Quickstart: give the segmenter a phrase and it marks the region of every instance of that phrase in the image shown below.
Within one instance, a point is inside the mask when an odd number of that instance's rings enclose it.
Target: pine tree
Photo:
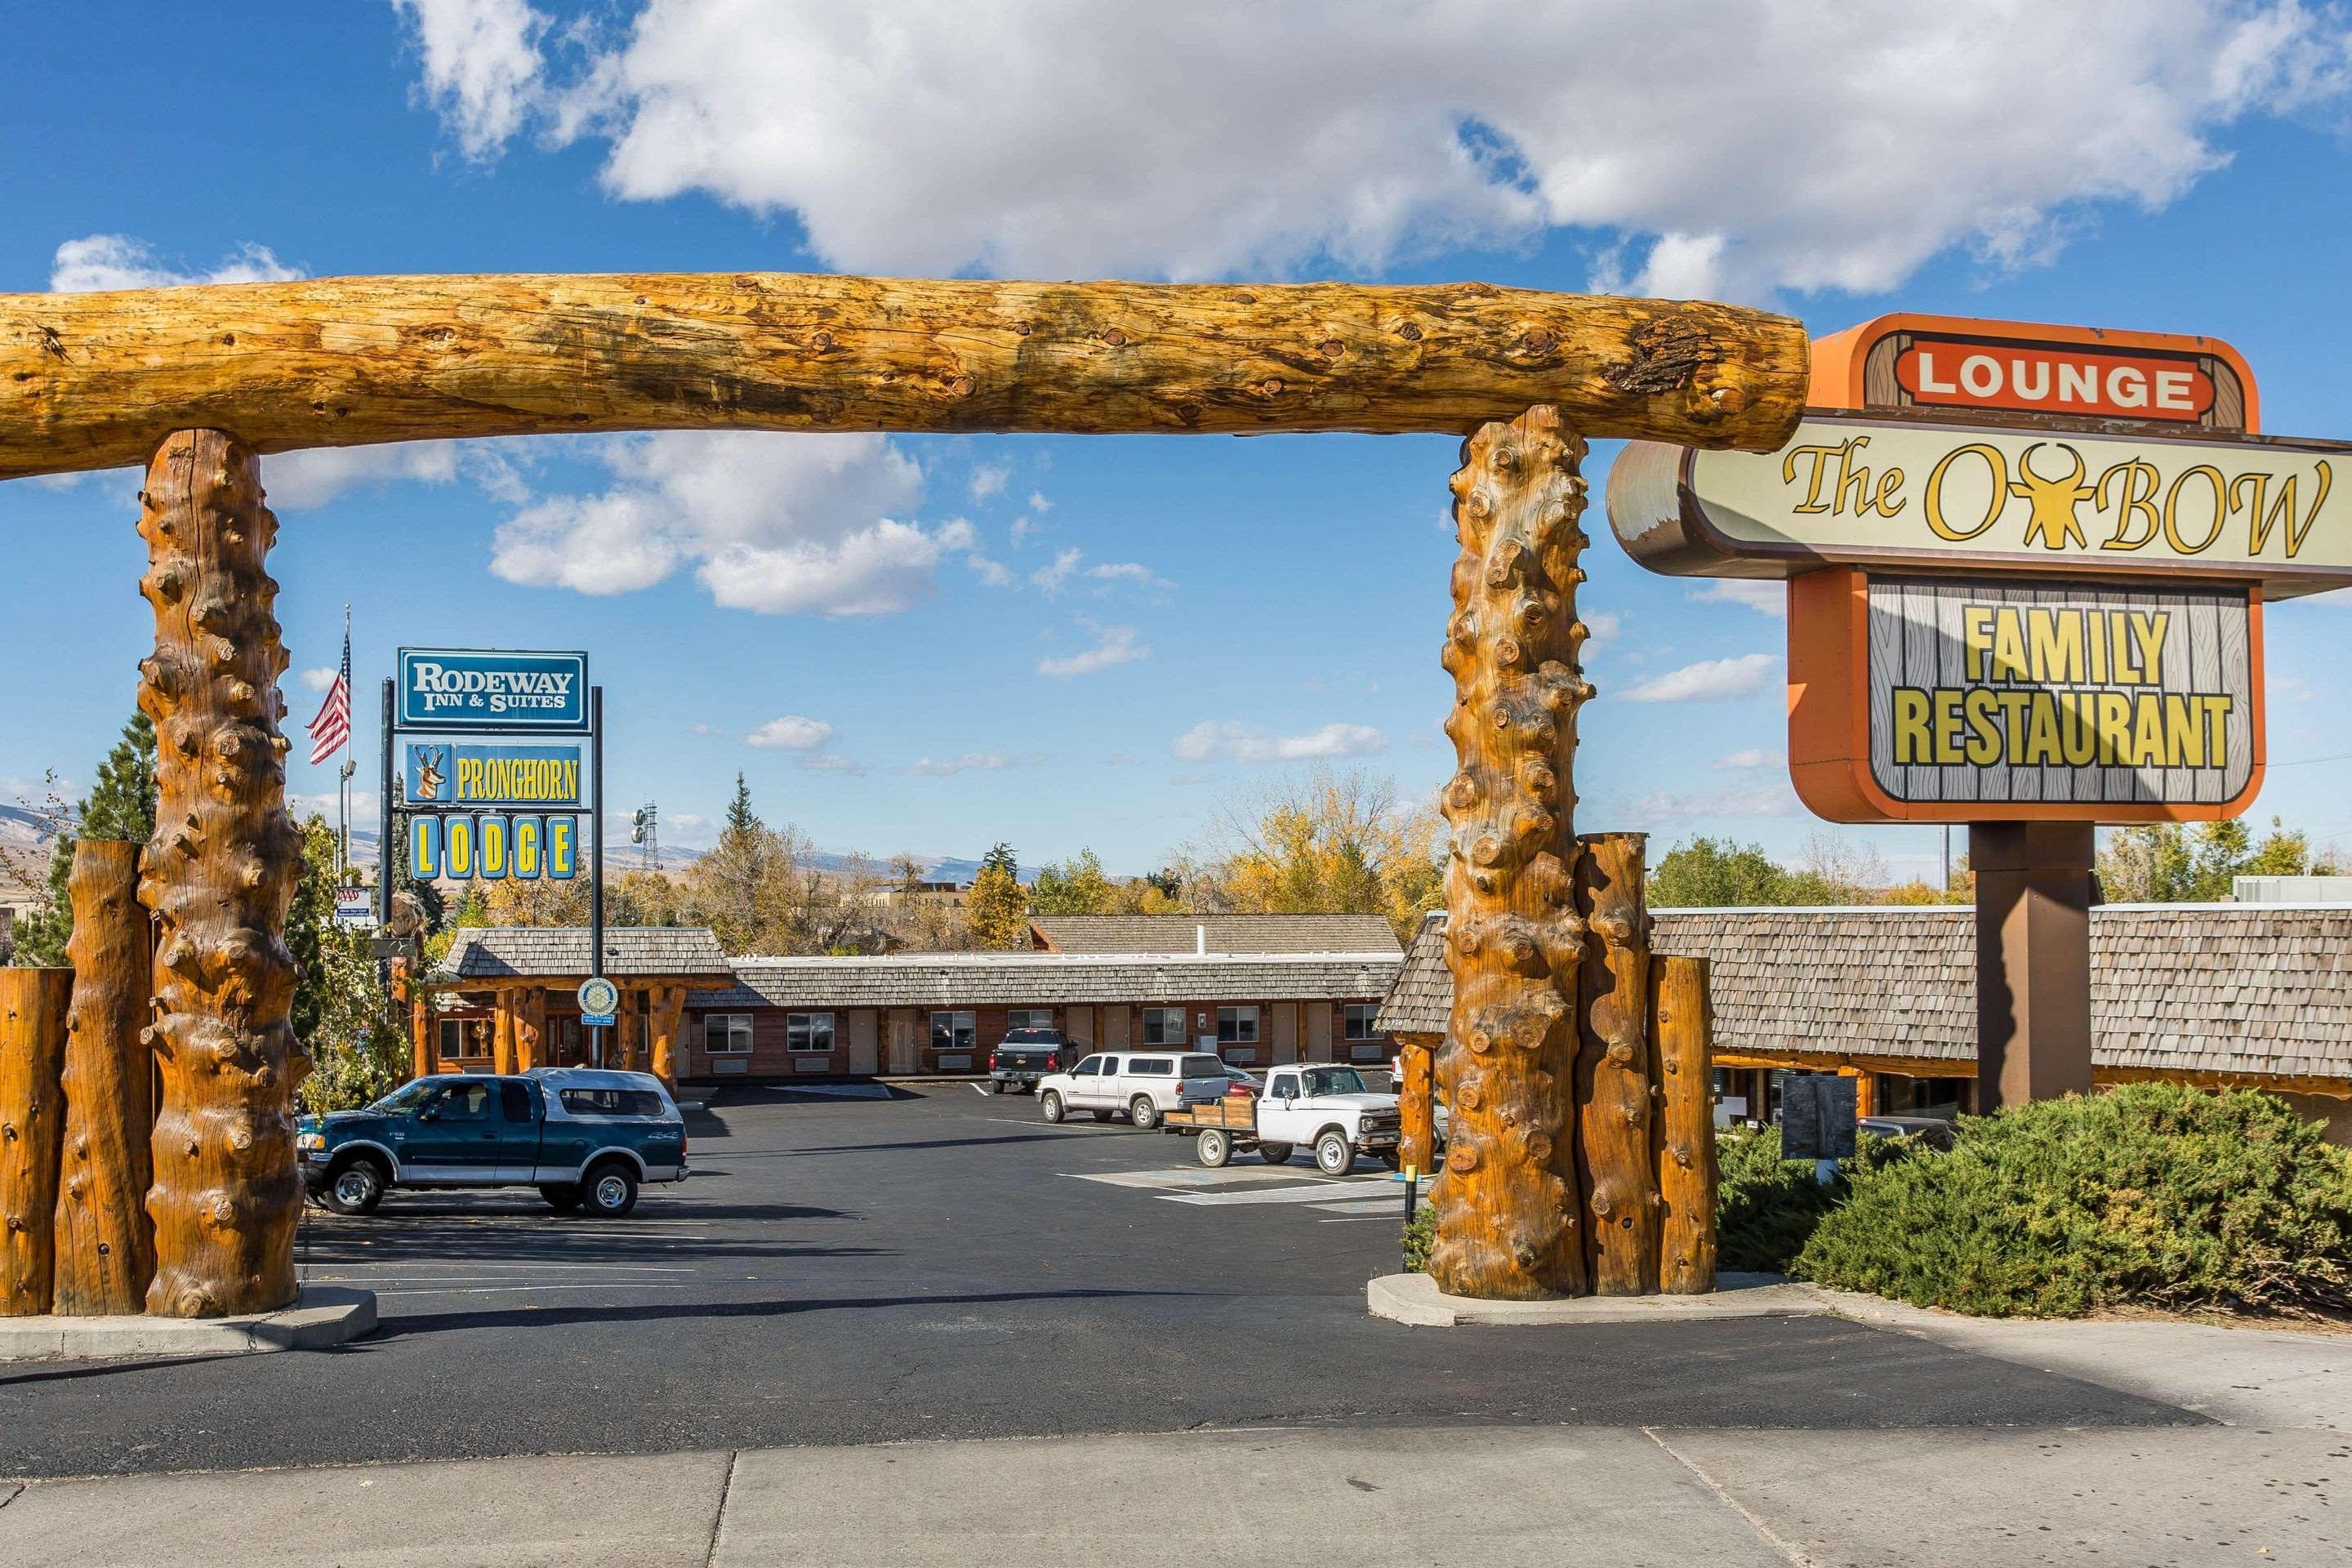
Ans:
[[[68,887],[77,838],[143,843],[152,836],[157,798],[155,738],[152,722],[144,713],[136,713],[125,726],[121,737],[100,766],[92,789],[79,805],[75,830],[60,831],[52,842],[46,900],[42,907],[27,911],[16,925],[15,963],[35,965],[64,965],[74,922]]]

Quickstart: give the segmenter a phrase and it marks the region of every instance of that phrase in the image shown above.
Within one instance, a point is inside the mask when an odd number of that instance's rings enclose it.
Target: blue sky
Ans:
[[[1894,309],[2219,334],[2252,363],[2273,433],[2351,434],[2347,19],[2308,5],[1988,6],[1963,26],[1899,5],[1853,6],[1842,47],[1802,9],[1691,0],[1644,8],[1574,6],[1515,33],[1487,0],[1290,10],[966,4],[950,6],[410,0],[395,5],[245,4],[234,27],[198,24],[184,5],[36,4],[10,8],[0,123],[0,292],[187,278],[439,271],[809,269],[1022,276],[1346,278],[1701,293],[1780,306],[1822,334]],[[586,647],[606,692],[613,803],[657,798],[685,839],[704,838],[740,768],[765,813],[831,848],[971,856],[1004,838],[1031,864],[1092,846],[1115,870],[1141,871],[1202,830],[1216,804],[1316,757],[1374,769],[1417,795],[1444,778],[1447,438],[940,438],[741,436],[519,441],[269,459],[293,727],[318,703],[299,673],[332,665],[348,600],[365,715],[396,645]],[[1877,848],[1897,876],[1931,870],[1934,830],[1823,829],[1786,787],[1779,615],[1631,565],[1600,516],[1607,444],[1594,451],[1586,618],[1597,627],[1580,763],[1580,826],[1732,834],[1790,857],[1817,831]],[[148,622],[129,476],[0,484],[14,679],[0,684],[0,794],[54,768],[81,787],[130,708]],[[2273,774],[2257,808],[2352,846],[2345,703],[2352,605],[2278,605],[2269,617]],[[1633,700],[1645,684],[1692,667],[1686,700]],[[324,799],[332,774],[296,757],[289,787]],[[1687,73],[1675,101],[1654,100],[1660,57]]]

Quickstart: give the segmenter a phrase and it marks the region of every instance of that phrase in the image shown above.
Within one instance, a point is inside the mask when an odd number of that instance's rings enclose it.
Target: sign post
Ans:
[[[1612,524],[1635,560],[1666,574],[1789,580],[1789,750],[1792,784],[1809,809],[1833,822],[1966,824],[1976,883],[1979,1111],[2091,1088],[2088,936],[2096,826],[2234,818],[2260,792],[2266,755],[2262,616],[2265,603],[2352,583],[2352,445],[2257,435],[2255,378],[2234,349],[2210,338],[1896,315],[1817,342],[1806,417],[1780,452],[1750,456],[1634,441],[1612,468],[1608,499]]]

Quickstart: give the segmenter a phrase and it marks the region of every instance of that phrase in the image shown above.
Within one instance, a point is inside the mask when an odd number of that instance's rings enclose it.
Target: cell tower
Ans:
[[[641,847],[641,864],[645,869],[659,871],[662,868],[658,834],[658,812],[656,804],[650,799],[634,813],[631,841]]]

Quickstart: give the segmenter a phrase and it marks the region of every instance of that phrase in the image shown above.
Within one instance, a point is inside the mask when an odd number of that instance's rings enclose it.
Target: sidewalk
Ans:
[[[2214,1425],[2120,1430],[1761,1430],[1536,1427],[1293,1428],[605,1458],[543,1458],[31,1483],[0,1506],[0,1563],[257,1568],[469,1568],[473,1565],[1086,1564],[1320,1563],[1652,1563],[1735,1568],[1843,1563],[1995,1568],[2011,1563],[2340,1563],[2352,1542],[2352,1341],[2172,1324],[1974,1324],[1891,1308],[1889,1328],[1974,1340],[1968,1348],[2204,1407]],[[1866,1419],[1823,1389],[1824,1420]]]

